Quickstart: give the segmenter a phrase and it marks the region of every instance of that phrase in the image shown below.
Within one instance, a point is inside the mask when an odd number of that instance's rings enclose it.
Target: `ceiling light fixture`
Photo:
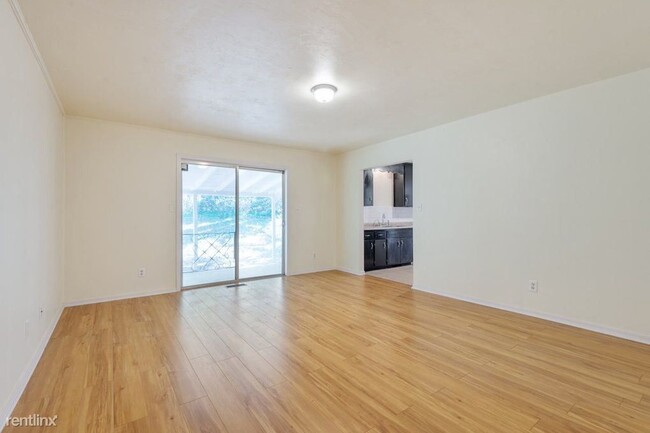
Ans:
[[[334,86],[330,84],[319,84],[312,87],[311,91],[314,97],[318,102],[323,103],[331,102],[333,98],[338,89]]]

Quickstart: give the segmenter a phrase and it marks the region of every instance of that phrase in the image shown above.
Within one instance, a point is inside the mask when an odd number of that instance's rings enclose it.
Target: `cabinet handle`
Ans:
[[[405,197],[405,204],[408,204],[408,197]]]
[[[370,249],[373,250],[374,248],[374,243],[371,243]]]

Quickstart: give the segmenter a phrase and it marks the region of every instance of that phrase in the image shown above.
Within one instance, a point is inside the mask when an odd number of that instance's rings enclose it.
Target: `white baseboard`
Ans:
[[[361,272],[351,269],[352,268],[337,267],[336,270],[343,272],[348,273],[359,276],[361,276],[365,275],[365,272]]]
[[[641,335],[630,332],[617,329],[557,316],[552,314],[534,311],[508,305],[486,301],[471,297],[461,296],[440,291],[413,287],[414,290],[435,294],[441,296],[471,303],[533,317],[574,327],[636,342],[650,345],[650,336]]]
[[[291,273],[287,273],[286,276],[296,276],[309,274],[321,272],[325,272],[335,270],[334,268],[330,267],[323,267],[325,268],[321,268],[307,271],[302,271]]]
[[[56,314],[54,319],[43,335],[36,349],[36,351],[24,369],[7,403],[0,413],[0,427],[3,425],[5,420],[10,417],[25,389],[35,370],[54,331],[59,321],[64,308],[61,306]]]
[[[70,307],[77,306],[100,303],[121,300],[165,294],[178,292],[178,289],[171,289],[167,290],[154,291],[142,292],[134,292],[123,294],[105,297],[91,298],[81,300],[69,301],[64,303],[64,307]]]

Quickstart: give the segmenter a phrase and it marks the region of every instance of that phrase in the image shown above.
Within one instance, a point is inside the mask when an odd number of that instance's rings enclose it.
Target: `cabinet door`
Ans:
[[[404,196],[405,191],[404,186],[405,178],[404,174],[400,173],[394,173],[393,176],[394,203],[394,207],[405,207],[405,194]]]
[[[364,181],[364,206],[373,206],[373,173],[371,169],[366,169],[368,170],[364,170],[363,176],[364,178],[363,183]]]
[[[406,164],[404,164],[404,184],[403,188],[404,192],[404,201],[403,207],[413,207],[413,166],[410,162]]]
[[[387,243],[386,239],[380,239],[374,241],[374,262],[375,268],[385,267],[387,263]]]
[[[389,266],[401,264],[401,256],[400,251],[401,247],[400,238],[389,238],[388,240],[387,263]]]
[[[364,270],[367,271],[374,269],[375,265],[374,264],[374,240],[364,240]]]
[[[401,264],[409,264],[413,262],[413,238],[401,238]]]

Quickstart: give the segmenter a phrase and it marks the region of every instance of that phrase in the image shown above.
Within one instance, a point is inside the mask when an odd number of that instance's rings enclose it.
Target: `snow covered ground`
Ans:
[[[189,223],[184,217],[183,232],[183,287],[235,280],[235,246],[234,220],[230,218],[222,218],[212,215],[202,215],[196,227],[193,222]],[[272,218],[267,211],[263,216],[249,215],[240,218],[239,256],[240,264],[240,278],[246,278],[283,273],[283,230],[281,218]]]

